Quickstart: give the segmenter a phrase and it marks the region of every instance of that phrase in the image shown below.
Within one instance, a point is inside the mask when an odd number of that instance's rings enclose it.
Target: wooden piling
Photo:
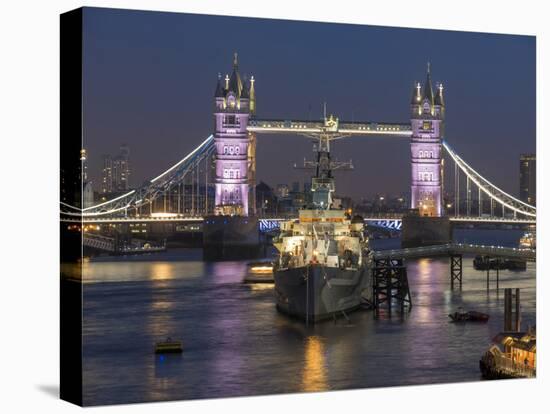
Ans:
[[[504,288],[505,295],[504,300],[504,331],[508,332],[513,331],[519,332],[521,328],[520,289],[518,288],[515,289],[514,296],[511,288]],[[514,310],[512,307],[514,301]],[[514,314],[512,318],[512,313]]]
[[[515,332],[519,332],[521,328],[521,321],[520,300],[520,289],[516,287],[515,292]]]
[[[497,260],[496,275],[496,286],[498,292],[499,286],[499,272],[500,260]]]

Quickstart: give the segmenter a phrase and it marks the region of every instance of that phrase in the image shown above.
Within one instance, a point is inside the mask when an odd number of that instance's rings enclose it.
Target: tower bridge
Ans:
[[[80,220],[84,222],[143,220],[202,220],[205,216],[239,217],[256,216],[256,135],[293,134],[326,141],[351,137],[377,136],[389,139],[399,138],[409,143],[411,154],[411,208],[421,218],[444,218],[443,193],[443,174],[444,158],[454,164],[454,213],[444,219],[456,222],[506,222],[535,224],[536,208],[503,191],[480,174],[452,149],[445,137],[445,119],[446,105],[443,95],[443,85],[439,83],[433,88],[429,64],[424,83],[414,82],[410,103],[410,118],[408,122],[396,123],[368,121],[351,122],[341,121],[332,115],[319,120],[273,119],[257,117],[255,82],[253,75],[246,82],[241,79],[237,57],[235,53],[231,75],[218,76],[214,97],[214,130],[197,147],[178,162],[138,188],[107,201],[81,209],[61,202],[62,220]],[[378,220],[386,220],[389,226],[398,227],[406,217],[386,217]],[[465,193],[467,208],[461,210],[461,193]],[[165,215],[155,216],[159,202]],[[490,209],[485,209],[485,201],[489,201]],[[475,193],[477,187],[477,198],[472,198]]]

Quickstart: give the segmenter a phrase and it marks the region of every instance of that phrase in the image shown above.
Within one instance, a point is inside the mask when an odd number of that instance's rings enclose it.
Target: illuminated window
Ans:
[[[433,181],[433,173],[431,172],[419,172],[419,180],[422,181]]]
[[[226,146],[224,146],[223,153],[226,154],[228,153],[228,147]]]
[[[237,145],[237,147],[235,147],[235,154],[238,155],[239,155],[240,151],[240,149]]]
[[[424,121],[423,124],[423,130],[430,130],[431,128],[431,123],[428,121]]]
[[[231,146],[229,148],[229,154],[231,154],[231,156],[234,152],[234,148],[235,147]]]

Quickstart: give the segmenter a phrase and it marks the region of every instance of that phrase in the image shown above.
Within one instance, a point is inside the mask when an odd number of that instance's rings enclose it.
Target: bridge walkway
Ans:
[[[449,256],[471,254],[500,258],[519,259],[532,262],[536,261],[536,251],[533,249],[504,247],[500,246],[492,246],[458,243],[450,243],[440,245],[410,248],[387,250],[381,250],[373,252],[373,257],[375,260],[384,259],[401,259],[440,256]]]

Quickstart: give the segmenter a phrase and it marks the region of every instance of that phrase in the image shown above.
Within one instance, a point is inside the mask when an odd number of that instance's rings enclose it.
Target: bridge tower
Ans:
[[[426,81],[423,86],[418,81],[414,87],[411,102],[411,126],[412,130],[411,147],[411,163],[412,167],[411,184],[411,209],[417,209],[420,216],[439,217],[443,215],[442,202],[442,181],[443,176],[442,161],[442,140],[444,128],[445,107],[443,97],[443,84],[437,84],[435,96],[432,86],[430,67],[428,62]]]
[[[251,111],[255,106],[255,98],[250,96],[250,92],[254,93],[253,84],[253,77],[250,85],[244,85],[239,74],[237,53],[234,53],[232,76],[226,75],[223,79],[219,74],[215,95],[215,132],[214,136],[215,146],[215,215],[247,216],[249,212],[249,144],[250,138],[247,133],[248,122]]]

